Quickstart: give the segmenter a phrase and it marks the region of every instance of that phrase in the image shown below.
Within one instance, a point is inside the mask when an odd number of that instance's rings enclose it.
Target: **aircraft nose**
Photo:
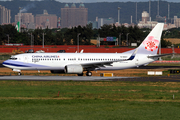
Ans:
[[[7,60],[3,62],[2,65],[5,66],[11,64],[7,61],[9,60]]]

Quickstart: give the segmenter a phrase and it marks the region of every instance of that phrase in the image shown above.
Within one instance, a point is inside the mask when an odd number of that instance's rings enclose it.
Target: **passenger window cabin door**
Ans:
[[[28,56],[23,56],[24,63],[28,63]]]

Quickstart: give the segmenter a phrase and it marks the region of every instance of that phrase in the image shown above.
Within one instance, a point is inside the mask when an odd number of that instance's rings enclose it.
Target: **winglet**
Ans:
[[[138,47],[133,53],[127,60],[133,60],[134,59],[136,54],[138,50]]]

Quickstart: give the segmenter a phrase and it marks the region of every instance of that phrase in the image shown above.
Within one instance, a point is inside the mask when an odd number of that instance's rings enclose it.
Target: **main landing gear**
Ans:
[[[88,71],[86,72],[86,76],[92,76],[92,72]],[[79,74],[76,75],[80,76],[83,76],[83,73]]]
[[[21,72],[18,72],[18,76],[21,76],[22,75]]]
[[[86,72],[86,76],[92,76],[92,72],[88,71]]]

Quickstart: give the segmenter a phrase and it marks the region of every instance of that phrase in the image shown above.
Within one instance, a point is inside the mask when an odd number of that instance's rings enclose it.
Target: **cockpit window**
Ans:
[[[8,58],[11,60],[17,60],[17,58],[13,57]]]

